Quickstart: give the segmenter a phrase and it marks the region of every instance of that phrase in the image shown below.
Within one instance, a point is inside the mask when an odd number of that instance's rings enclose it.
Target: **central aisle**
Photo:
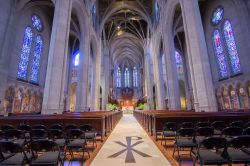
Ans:
[[[128,165],[149,166],[165,166],[170,164],[157,147],[147,134],[132,115],[124,115],[99,152],[91,164],[91,166],[102,166],[106,165],[122,166]]]

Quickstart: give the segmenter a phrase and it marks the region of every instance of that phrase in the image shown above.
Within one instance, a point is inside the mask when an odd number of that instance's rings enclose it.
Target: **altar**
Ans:
[[[133,114],[134,108],[133,106],[122,106],[123,115],[124,114]]]

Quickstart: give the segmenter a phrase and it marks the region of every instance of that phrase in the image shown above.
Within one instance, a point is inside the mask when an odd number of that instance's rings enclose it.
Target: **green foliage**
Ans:
[[[140,103],[138,106],[138,109],[142,109],[141,110],[145,109],[145,104]]]
[[[108,103],[108,109],[111,110],[118,110],[118,106],[115,104]]]

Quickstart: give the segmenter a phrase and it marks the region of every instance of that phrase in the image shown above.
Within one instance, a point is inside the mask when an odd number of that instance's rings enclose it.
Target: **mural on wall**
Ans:
[[[222,108],[226,109],[230,109],[231,107],[230,97],[227,90],[225,88],[223,91],[223,99],[224,107]]]
[[[235,89],[233,89],[229,88],[231,89],[230,92],[231,107],[233,109],[239,109],[238,95],[237,94]]]
[[[5,92],[4,105],[4,112],[7,113],[24,113],[41,112],[42,106],[43,94],[38,90],[28,89],[30,88],[16,87],[11,86],[7,88]]]
[[[20,113],[21,111],[22,103],[23,93],[23,89],[21,88],[17,88],[15,92],[14,103],[13,109],[12,112],[15,113]]]
[[[12,111],[14,99],[15,94],[15,90],[14,87],[10,86],[12,87],[10,87],[5,91],[4,102],[4,106],[5,110],[4,108],[5,112],[6,112],[8,113]]]
[[[223,85],[223,87],[216,90],[216,97],[219,111],[220,110],[245,110],[250,109],[250,85],[248,81],[246,84],[245,84],[241,82],[239,84],[239,82],[236,84],[232,84],[229,86],[227,86]],[[235,86],[236,85],[238,86]],[[245,85],[247,86],[244,86]]]

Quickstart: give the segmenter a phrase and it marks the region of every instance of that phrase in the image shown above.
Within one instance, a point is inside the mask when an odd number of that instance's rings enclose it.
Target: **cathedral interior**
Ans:
[[[5,117],[33,117],[41,118],[47,116],[69,116],[74,119],[74,116],[96,116],[105,112],[120,112],[126,116],[133,115],[142,126],[146,124],[147,111],[162,112],[176,116],[180,111],[185,116],[196,114],[202,117],[206,113],[211,113],[211,116],[216,117],[226,112],[223,116],[233,113],[245,114],[250,122],[250,58],[249,54],[250,42],[250,0],[6,0],[0,0],[0,113],[1,125],[8,122]],[[111,132],[121,117],[112,116]],[[109,123],[105,121],[105,130]],[[27,123],[22,120],[17,123]],[[135,123],[132,119],[131,123]]]

